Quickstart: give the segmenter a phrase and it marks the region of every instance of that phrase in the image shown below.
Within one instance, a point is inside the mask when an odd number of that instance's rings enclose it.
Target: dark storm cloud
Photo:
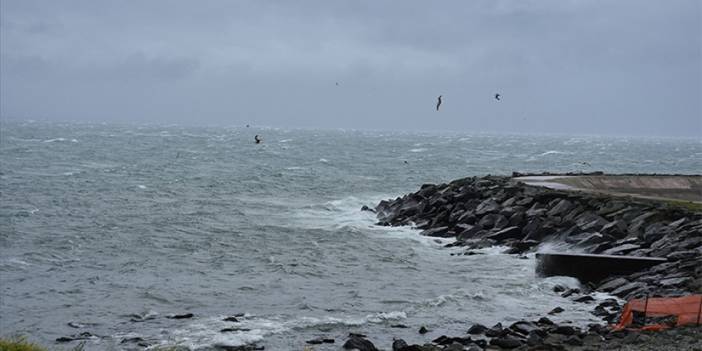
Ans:
[[[183,1],[4,1],[0,2],[0,97],[2,118],[34,118],[228,124],[253,124],[292,127],[537,132],[604,134],[650,134],[700,136],[702,90],[701,13],[699,1],[644,2],[638,1],[450,1],[438,3],[423,1],[268,1],[208,1],[195,3]],[[441,113],[432,110],[439,94],[445,95]],[[491,96],[499,91],[504,99],[497,104]]]

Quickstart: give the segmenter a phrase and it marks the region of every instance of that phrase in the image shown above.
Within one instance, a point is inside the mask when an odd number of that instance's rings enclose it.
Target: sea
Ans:
[[[698,139],[382,131],[285,129],[238,126],[214,127],[2,120],[0,124],[0,337],[20,335],[47,347],[68,349],[83,343],[84,350],[125,350],[174,346],[194,350],[214,350],[253,343],[268,350],[302,350],[309,339],[332,338],[336,343],[312,346],[314,350],[339,350],[350,332],[364,334],[379,347],[389,348],[394,337],[422,345],[441,335],[464,335],[472,323],[492,324],[539,318],[558,305],[566,310],[551,319],[576,325],[599,322],[590,312],[595,305],[572,302],[552,291],[555,284],[577,288],[578,281],[565,277],[542,278],[535,275],[535,258],[503,254],[500,247],[481,250],[477,256],[453,255],[465,249],[443,247],[453,240],[424,237],[411,227],[379,227],[373,213],[359,209],[415,191],[424,183],[440,183],[467,176],[508,175],[513,171],[530,172],[698,173],[702,170],[702,143]],[[87,333],[85,340],[57,344],[56,339]],[[254,135],[260,135],[264,142],[255,144]],[[171,318],[190,314],[192,318]],[[429,333],[417,333],[424,326]]]

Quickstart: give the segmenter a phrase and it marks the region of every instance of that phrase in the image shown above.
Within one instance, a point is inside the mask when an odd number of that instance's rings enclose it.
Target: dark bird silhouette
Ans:
[[[336,86],[339,86],[339,84],[340,83],[336,82]]]
[[[501,100],[500,97],[502,96],[498,93],[495,94],[495,99],[499,101]]]
[[[436,106],[436,110],[439,111],[440,106],[442,103],[442,96],[441,94],[438,98],[438,100]]]
[[[249,128],[251,126],[248,124],[247,123],[246,128]]]
[[[581,164],[586,166],[591,167],[591,164],[585,161],[584,161],[582,162],[581,163]]]
[[[255,135],[254,140],[255,138],[255,143],[258,144],[259,144],[263,141],[262,140],[259,136],[260,135]]]

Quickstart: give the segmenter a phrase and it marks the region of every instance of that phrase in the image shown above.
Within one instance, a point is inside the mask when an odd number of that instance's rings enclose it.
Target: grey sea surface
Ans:
[[[256,343],[270,350],[301,350],[307,340],[322,336],[337,339],[334,345],[320,345],[316,350],[338,350],[350,331],[364,333],[379,346],[388,348],[395,336],[413,343],[426,343],[442,334],[461,335],[475,322],[490,324],[540,317],[558,305],[567,310],[553,319],[581,324],[598,320],[588,312],[593,306],[573,303],[551,291],[555,284],[577,286],[575,279],[559,277],[545,279],[534,276],[534,258],[522,259],[500,253],[500,248],[484,249],[482,255],[450,256],[463,249],[442,247],[452,240],[421,237],[416,229],[376,227],[374,215],[359,208],[415,191],[422,183],[437,183],[472,175],[509,174],[513,171],[601,171],[617,173],[699,173],[702,168],[702,145],[699,140],[676,139],[351,131],[293,130],[236,127],[211,128],[4,121],[0,127],[0,337],[21,334],[52,348],[59,337],[88,332],[96,335],[85,342],[88,350],[139,349],[135,343],[121,341],[138,336],[151,345],[182,345],[192,349],[212,349],[217,346]],[[193,319],[173,319],[168,316],[193,312]],[[237,323],[222,319],[241,313]],[[423,336],[416,331],[424,325],[431,331]],[[263,144],[253,144],[255,134],[263,136]],[[392,328],[400,323],[410,328]]]

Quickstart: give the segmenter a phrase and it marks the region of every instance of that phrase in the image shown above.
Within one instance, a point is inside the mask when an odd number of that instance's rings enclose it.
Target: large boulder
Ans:
[[[498,212],[500,208],[500,206],[494,199],[490,198],[485,200],[479,204],[475,210],[475,215],[480,216],[490,213]]]
[[[522,231],[519,227],[514,226],[512,227],[508,227],[486,237],[489,239],[495,240],[499,242],[508,239],[519,239],[523,236]]]
[[[427,229],[421,232],[420,235],[424,236],[437,237],[450,237],[456,235],[453,233],[449,232],[449,228],[446,226],[441,226],[443,227],[438,227]]]
[[[343,346],[344,349],[351,350],[355,349],[361,351],[378,351],[378,350],[373,343],[359,336],[351,335],[348,339]]]

